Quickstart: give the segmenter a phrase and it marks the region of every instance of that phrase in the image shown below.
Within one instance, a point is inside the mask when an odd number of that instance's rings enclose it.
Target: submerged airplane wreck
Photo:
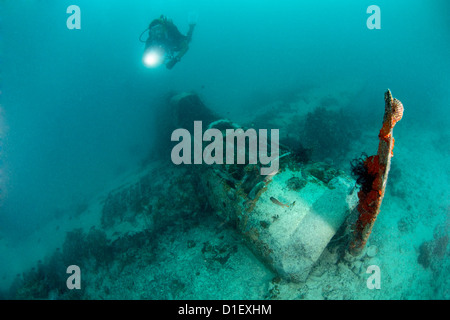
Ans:
[[[276,144],[277,148],[275,153],[278,169],[266,175],[262,175],[261,163],[222,162],[218,164],[195,166],[209,204],[224,222],[232,222],[243,236],[248,247],[268,266],[282,277],[290,281],[299,282],[305,281],[314,264],[335,234],[357,207],[360,214],[353,230],[353,239],[350,245],[350,252],[355,255],[361,252],[367,240],[381,204],[389,170],[393,146],[392,128],[401,118],[404,109],[400,102],[387,91],[385,96],[386,108],[382,128],[380,132],[380,144],[378,155],[368,158],[364,164],[373,185],[357,194],[355,186],[356,181],[343,172],[327,164],[319,162],[310,162],[299,165],[291,148],[278,144],[278,134]],[[220,119],[204,106],[195,94],[183,93],[171,97],[170,106],[174,127],[183,127],[194,121],[205,119],[208,123],[207,128],[220,130],[224,140],[229,142],[228,135],[233,134],[240,126],[227,119]],[[233,157],[245,159],[246,155],[250,157],[250,147],[239,148],[233,147]],[[374,170],[373,161],[377,161],[378,165]]]
[[[218,164],[193,166],[200,178],[205,194],[210,205],[223,221],[235,224],[250,249],[273,270],[286,279],[297,282],[306,280],[311,269],[329,242],[357,204],[357,193],[355,188],[355,181],[343,172],[323,163],[310,163],[299,166],[289,148],[280,144],[279,170],[267,175],[261,175],[261,164]],[[193,121],[207,119],[209,128],[218,128],[224,137],[239,126],[228,120],[212,117],[210,112],[195,95],[183,93],[172,97],[170,106],[174,121],[174,127],[192,127]],[[235,148],[236,154],[248,152],[248,148]]]

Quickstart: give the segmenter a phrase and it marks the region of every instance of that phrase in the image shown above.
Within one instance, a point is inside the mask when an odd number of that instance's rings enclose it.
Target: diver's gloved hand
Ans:
[[[167,69],[172,69],[174,66],[179,60],[179,59],[175,57],[176,58],[174,58],[167,63],[166,66]]]

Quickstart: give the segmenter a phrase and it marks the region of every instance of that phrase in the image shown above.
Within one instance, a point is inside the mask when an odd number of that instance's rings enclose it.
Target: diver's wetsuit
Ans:
[[[174,66],[189,49],[188,45],[191,40],[195,24],[190,24],[188,32],[186,36],[182,34],[174,24],[164,16],[161,17],[152,21],[149,26],[149,36],[146,42],[146,47],[148,47],[155,43],[164,47],[167,51],[170,60],[166,63],[166,67],[170,69]]]

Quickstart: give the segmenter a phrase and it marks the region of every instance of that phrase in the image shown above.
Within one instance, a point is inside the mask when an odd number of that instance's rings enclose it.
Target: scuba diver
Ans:
[[[161,15],[159,19],[154,19],[149,26],[141,35],[148,30],[148,38],[145,42],[144,62],[147,66],[152,67],[165,63],[168,69],[172,69],[175,65],[185,55],[189,48],[189,44],[191,40],[193,31],[196,24],[194,23],[190,23],[187,35],[182,35],[172,21],[163,15]]]

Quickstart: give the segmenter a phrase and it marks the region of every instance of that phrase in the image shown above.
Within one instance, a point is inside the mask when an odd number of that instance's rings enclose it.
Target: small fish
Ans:
[[[288,204],[285,204],[279,201],[275,198],[274,197],[270,197],[270,200],[274,203],[280,206],[286,207],[290,207],[289,206]]]

